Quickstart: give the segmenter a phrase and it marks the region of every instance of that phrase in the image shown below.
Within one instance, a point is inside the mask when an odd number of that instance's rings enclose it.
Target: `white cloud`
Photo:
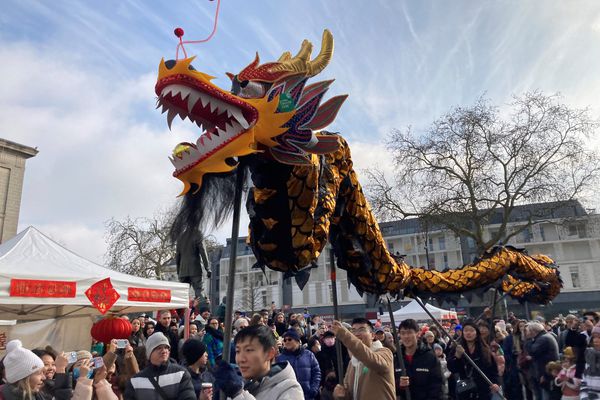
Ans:
[[[0,58],[19,61],[0,65],[0,73],[5,79],[3,95],[0,99],[0,130],[4,138],[39,148],[39,154],[27,162],[19,228],[29,225],[48,228],[56,238],[74,246],[72,250],[100,263],[105,246],[103,239],[105,220],[127,216],[150,216],[158,209],[171,204],[182,187],[171,175],[173,169],[167,157],[170,150],[177,142],[193,138],[196,133],[190,130],[191,126],[180,124],[175,126],[176,133],[168,133],[165,121],[154,108],[153,95],[154,76],[150,73],[131,79],[108,79],[98,71],[78,65],[68,54],[46,53],[41,49],[22,45],[0,47]]]

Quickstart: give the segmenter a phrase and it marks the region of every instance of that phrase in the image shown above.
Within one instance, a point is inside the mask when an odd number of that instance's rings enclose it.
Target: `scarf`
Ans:
[[[359,379],[362,374],[367,372],[363,370],[363,363],[360,361],[353,355],[350,361],[354,369],[353,395],[353,400],[359,400],[358,395],[358,389]],[[374,352],[384,347],[379,340],[373,340],[370,350]]]
[[[224,336],[222,332],[212,327],[207,325],[205,328],[206,333],[208,333],[216,339],[220,340],[222,343],[224,340]]]

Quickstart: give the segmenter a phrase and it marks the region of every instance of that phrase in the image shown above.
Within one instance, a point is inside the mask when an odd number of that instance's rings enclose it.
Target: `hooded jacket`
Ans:
[[[304,400],[304,394],[302,388],[296,379],[294,371],[288,362],[272,364],[270,373],[259,381],[252,381],[247,383],[243,391],[231,400]]]

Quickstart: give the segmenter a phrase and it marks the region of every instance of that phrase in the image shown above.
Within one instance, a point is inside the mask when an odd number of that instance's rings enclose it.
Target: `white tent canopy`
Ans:
[[[131,313],[161,309],[187,308],[189,304],[189,285],[183,283],[146,279],[125,274],[105,268],[74,253],[62,246],[32,227],[28,227],[12,239],[0,245],[0,314],[3,319],[34,320],[82,315],[99,315],[99,311],[93,307],[85,292],[93,284],[106,278],[110,278],[111,284],[120,296],[110,311],[121,313]],[[40,297],[44,294],[37,293],[37,297],[24,297],[22,293],[15,295],[14,290],[11,296],[11,282],[27,286],[26,292],[35,295],[36,286],[31,280],[59,282],[58,287],[65,282],[76,287],[69,297]],[[51,284],[41,292],[51,292],[55,289]],[[42,287],[48,282],[41,282]]]
[[[420,320],[429,320],[431,319],[427,313],[423,310],[416,300],[414,300],[402,308],[393,312],[394,318],[396,324],[403,320],[409,319]],[[448,319],[457,319],[457,315],[456,312],[439,308],[429,304],[425,304],[426,307],[437,320]],[[381,322],[390,322],[390,317],[388,313],[384,313],[380,318]]]

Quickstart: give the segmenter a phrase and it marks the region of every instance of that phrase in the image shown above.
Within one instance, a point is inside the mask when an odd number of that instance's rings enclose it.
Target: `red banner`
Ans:
[[[76,297],[76,282],[62,281],[38,280],[16,279],[11,279],[10,290],[10,297],[26,297],[49,298],[72,298]]]
[[[132,287],[128,287],[128,301],[145,302],[162,302],[169,303],[171,300],[171,290],[155,289],[140,288]]]
[[[109,277],[95,283],[86,290],[85,293],[93,306],[100,311],[103,315],[116,303],[120,296],[113,286]]]

